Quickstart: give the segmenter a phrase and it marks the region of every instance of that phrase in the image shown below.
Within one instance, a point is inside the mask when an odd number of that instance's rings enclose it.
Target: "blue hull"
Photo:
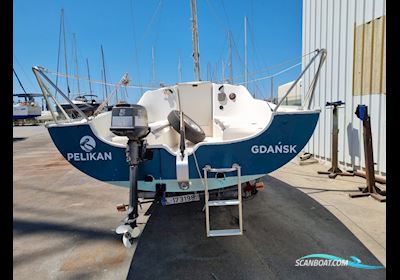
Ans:
[[[278,114],[274,115],[268,127],[261,133],[247,140],[229,143],[203,143],[195,152],[201,174],[204,166],[209,165],[215,168],[231,167],[235,162],[241,166],[242,182],[258,178],[279,168],[295,157],[304,147],[313,133],[319,117],[319,112],[310,112]],[[94,134],[89,124],[81,124],[72,126],[50,126],[48,130],[53,141],[62,155],[74,166],[84,173],[99,180],[122,186],[128,186],[129,172],[125,156],[125,149],[111,145],[103,141]],[[139,179],[139,190],[154,191],[156,183],[167,183],[167,192],[183,191],[178,188],[176,180],[176,157],[163,148],[153,148],[153,159],[145,162],[140,165],[138,173]],[[203,189],[193,154],[189,158],[189,173],[192,184],[188,191],[198,191]],[[224,179],[214,179],[209,181],[209,188],[213,189],[225,187],[235,184],[235,174],[231,173]],[[80,142],[83,136],[91,136],[95,141],[95,148],[89,152],[80,146]],[[156,179],[152,182],[144,182],[145,175],[151,175]]]
[[[13,115],[13,120],[17,120],[28,119],[33,119],[40,116],[42,115],[23,115],[25,116],[17,115]]]

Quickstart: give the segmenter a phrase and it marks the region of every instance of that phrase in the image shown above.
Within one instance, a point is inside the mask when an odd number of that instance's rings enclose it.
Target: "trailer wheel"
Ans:
[[[183,114],[183,118],[185,130],[185,138],[195,144],[200,142],[204,140],[205,138],[205,134],[202,128],[190,118],[187,115]],[[180,133],[180,113],[178,110],[174,110],[169,113],[169,114],[167,118],[171,126],[179,133]]]

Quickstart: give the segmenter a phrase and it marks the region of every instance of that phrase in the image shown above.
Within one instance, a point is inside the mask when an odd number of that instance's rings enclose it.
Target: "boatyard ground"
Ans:
[[[133,249],[126,249],[114,231],[125,214],[117,211],[115,205],[128,202],[128,189],[115,187],[90,178],[73,167],[60,155],[43,126],[14,127],[13,175],[13,233],[14,237],[13,248],[14,279],[127,279],[224,279],[363,279],[385,279],[385,269],[367,270],[344,267],[295,267],[295,260],[309,254],[329,254],[348,259],[354,255],[367,265],[386,265],[386,205],[368,197],[352,199],[347,195],[365,184],[365,179],[357,177],[338,177],[333,180],[324,175],[318,175],[317,170],[325,170],[330,167],[320,164],[300,165],[298,158],[264,178],[265,188],[252,199],[244,202],[244,235],[236,237],[206,238],[202,202],[163,207],[159,205],[143,204],[140,210],[140,227],[145,230]],[[213,220],[226,221],[228,225],[236,222],[235,212],[229,208],[212,215]]]

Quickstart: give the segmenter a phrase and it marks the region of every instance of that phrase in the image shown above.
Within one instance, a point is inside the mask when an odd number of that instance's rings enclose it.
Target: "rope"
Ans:
[[[273,110],[271,106],[270,106],[268,101],[266,102],[268,106],[272,113]],[[272,100],[271,101],[272,103]]]
[[[56,75],[61,77],[65,77],[75,79],[83,80],[88,81],[92,83],[111,86],[116,86],[116,84],[110,83],[105,83],[104,81],[92,80],[91,80],[86,77],[78,77],[74,75],[69,75],[53,71],[40,67],[39,67],[43,72]],[[139,85],[128,85],[126,87],[133,88],[137,88],[154,89],[158,89],[155,87]]]
[[[287,60],[281,63],[276,64],[263,69],[258,71],[252,72],[247,75],[252,76],[253,76],[256,74],[262,73],[268,70],[275,69],[273,68],[278,68],[278,66],[281,66],[289,62],[291,62],[310,55],[316,52],[316,50],[310,52],[300,56],[299,57]],[[274,74],[258,79],[253,80],[248,82],[248,83],[257,81],[262,80],[268,79],[281,74],[285,72],[285,70],[289,70],[291,69],[287,68],[283,70]],[[235,79],[242,78],[245,77],[242,75],[241,76],[237,76],[233,78]],[[295,67],[301,64],[301,62],[298,63],[294,65],[292,66]],[[238,84],[244,84],[244,82],[240,83]]]
[[[261,59],[257,51],[256,45],[254,36],[255,38],[253,31],[252,24],[250,24],[250,21],[247,21],[248,30],[249,30],[251,45],[252,45],[253,53],[256,55],[252,56],[253,64],[261,65],[259,64],[262,63],[263,65],[267,65],[266,64],[263,59]],[[254,64],[254,59],[256,59],[255,62]],[[259,67],[262,69],[264,68]]]
[[[265,71],[277,68],[280,66],[284,65],[290,62],[295,61],[299,59],[303,58],[312,54],[317,51],[314,51],[316,50],[310,52],[295,58],[287,60],[281,63],[276,64],[263,69],[248,73],[248,76],[253,76],[257,74],[265,72]],[[241,78],[240,79],[244,77],[244,75],[240,75],[233,78],[237,79]]]
[[[36,83],[34,84],[31,79],[29,75],[25,72],[23,67],[19,61],[16,55],[14,53],[13,56],[14,57],[16,61],[19,66],[20,69],[24,75],[26,81],[27,79],[29,83],[32,87],[36,87],[37,85]]]
[[[99,106],[93,114],[94,117],[98,115],[104,108],[104,107],[108,105],[108,101],[111,100],[112,96],[117,93],[119,88],[122,86],[127,86],[127,85],[129,82],[128,74],[126,73],[121,79],[120,81],[116,86],[114,90]]]
[[[141,84],[140,65],[138,57],[138,48],[136,42],[136,35],[134,18],[133,13],[133,0],[131,0],[130,3],[131,20],[132,24],[132,29],[134,42],[135,60],[136,63],[135,63],[137,71],[137,76],[140,86]],[[141,94],[143,94],[143,87],[139,86]]]
[[[308,53],[297,57],[292,59],[287,60],[278,64],[265,68],[255,71],[249,74],[254,75],[259,73],[263,73],[264,71],[273,69],[286,64],[290,62],[292,62],[305,57],[310,55],[316,51],[312,51]]]
[[[296,64],[285,69],[284,69],[281,71],[274,74],[270,75],[260,78],[249,81],[247,83],[257,82],[258,81],[267,79],[277,76],[286,72],[302,64],[302,62],[300,62]],[[242,83],[237,83],[240,84],[244,84],[247,82],[240,82]]]
[[[195,160],[196,168],[198,172],[200,178],[203,186],[205,189],[205,185],[204,180],[200,171],[200,169],[198,163],[197,158],[194,151],[193,150],[193,155]]]
[[[13,67],[14,76],[15,75],[19,83],[19,84],[23,90],[25,94],[27,93],[22,84],[19,78],[14,69]]]
[[[163,2],[163,0],[160,0],[156,9],[152,16],[152,17],[144,32],[143,36],[140,40],[138,51],[140,52],[143,46],[144,39],[148,36],[150,30],[154,22],[157,15],[162,6]],[[159,17],[157,17],[157,18],[161,18]]]

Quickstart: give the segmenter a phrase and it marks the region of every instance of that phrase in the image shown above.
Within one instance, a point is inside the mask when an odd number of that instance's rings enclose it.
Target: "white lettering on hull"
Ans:
[[[67,160],[69,161],[73,160],[74,161],[96,161],[100,160],[104,161],[108,160],[112,160],[112,153],[110,152],[100,152],[98,153],[96,152],[92,153],[67,153]]]
[[[263,145],[253,145],[251,148],[251,152],[254,154],[266,154],[264,153],[270,154],[268,153],[274,154],[278,154],[297,153],[296,149],[297,145],[282,145],[280,141],[277,145],[267,145],[269,146]]]

